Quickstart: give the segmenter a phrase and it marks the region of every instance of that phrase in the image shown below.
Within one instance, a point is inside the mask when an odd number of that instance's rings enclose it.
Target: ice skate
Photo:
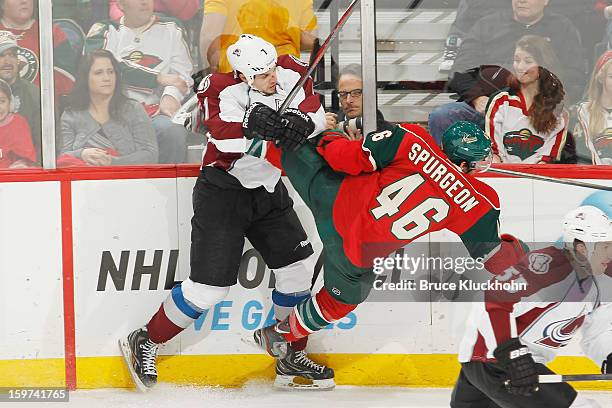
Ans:
[[[330,390],[335,387],[334,374],[333,369],[317,363],[310,359],[304,350],[298,351],[293,351],[289,345],[287,355],[283,358],[277,360],[276,369],[276,377],[274,386],[283,389],[325,390]]]
[[[132,332],[125,338],[119,339],[119,345],[123,355],[129,371],[138,390],[144,392],[152,388],[157,382],[156,358],[159,345],[150,340],[146,327],[143,327]]]
[[[289,343],[282,334],[290,333],[288,318],[276,324],[259,329],[254,332],[253,337],[258,346],[264,350],[271,356],[275,358],[283,359],[287,357],[289,350]]]

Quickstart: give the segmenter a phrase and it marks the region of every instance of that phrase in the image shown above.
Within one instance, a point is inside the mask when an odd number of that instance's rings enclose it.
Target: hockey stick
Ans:
[[[578,374],[574,375],[539,375],[538,378],[540,384],[558,383],[572,381],[612,381],[612,374]]]
[[[557,178],[545,176],[526,173],[511,170],[492,168],[490,168],[486,171],[494,173],[502,174],[531,179],[567,185],[570,185],[608,191],[612,191],[612,186],[608,186],[584,182],[578,181],[562,178]]]
[[[345,24],[359,0],[352,0],[352,1],[324,42],[321,46],[308,70],[300,79],[292,89],[278,110],[279,114],[283,113],[293,100],[299,91],[303,86],[312,73],[327,50],[331,42]]]

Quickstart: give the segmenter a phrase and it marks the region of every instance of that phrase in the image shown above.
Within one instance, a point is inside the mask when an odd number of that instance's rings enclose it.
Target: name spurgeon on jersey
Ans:
[[[426,175],[434,182],[466,213],[479,204],[479,202],[465,186],[463,182],[457,179],[455,175],[434,155],[433,155],[419,143],[415,141],[410,148],[410,152],[407,157]]]

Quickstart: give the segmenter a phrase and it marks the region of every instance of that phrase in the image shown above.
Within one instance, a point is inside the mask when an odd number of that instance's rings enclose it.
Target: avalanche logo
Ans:
[[[503,138],[503,143],[509,154],[516,156],[524,160],[531,156],[544,145],[544,140],[539,136],[532,133],[531,130],[525,128],[518,131],[514,131],[506,133]]]
[[[585,319],[585,315],[581,315],[581,316],[551,323],[544,330],[544,337],[535,343],[548,348],[557,349],[566,346],[573,337],[576,332],[582,325]]]
[[[603,159],[604,158],[612,158],[612,128],[607,128],[604,132],[596,136],[593,141],[594,146],[598,156]]]
[[[132,51],[128,56],[124,58],[124,59],[139,65],[149,68],[154,68],[158,66],[162,61],[159,57],[145,54],[141,51]]]

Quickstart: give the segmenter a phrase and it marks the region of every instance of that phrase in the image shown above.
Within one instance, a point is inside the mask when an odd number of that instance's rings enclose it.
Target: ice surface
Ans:
[[[281,391],[273,389],[270,383],[252,383],[240,389],[193,387],[177,386],[166,384],[160,384],[148,393],[142,394],[134,390],[122,389],[83,390],[70,393],[70,403],[20,403],[16,405],[21,408],[40,406],[45,408],[58,407],[96,408],[163,408],[175,407],[180,408],[282,408],[366,408],[448,408],[451,389],[427,389],[384,387],[375,388],[369,387],[338,387],[332,391]],[[597,392],[585,392],[584,395],[599,402],[605,408],[612,407],[612,393]]]

